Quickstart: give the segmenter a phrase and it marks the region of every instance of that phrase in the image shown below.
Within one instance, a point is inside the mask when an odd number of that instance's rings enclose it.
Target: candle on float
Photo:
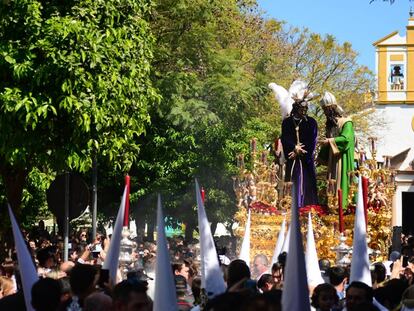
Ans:
[[[328,174],[327,185],[327,193],[330,194],[331,192],[331,173]]]
[[[201,196],[203,204],[204,204],[205,200],[205,191],[203,187],[201,189]]]
[[[366,177],[362,177],[362,183],[363,199],[364,209],[365,221],[367,227],[368,207],[368,178]]]
[[[284,189],[284,196],[289,196],[291,195],[291,191],[289,190],[291,190],[290,183],[292,182],[285,182]]]
[[[334,196],[335,194],[335,180],[331,179],[329,179],[329,193],[333,194]]]
[[[374,154],[375,150],[375,138],[373,137],[371,137],[371,149],[373,150],[371,150]]]
[[[388,170],[391,166],[391,156],[387,156],[386,161],[386,167]]]
[[[244,154],[240,154],[240,168],[242,168],[243,170],[244,166]]]
[[[338,206],[339,224],[339,232],[342,233],[344,232],[344,221],[343,214],[342,195],[342,190],[340,189],[338,189]]]
[[[360,155],[360,164],[361,166],[364,162],[365,160],[365,153],[366,152],[362,151],[358,154]]]
[[[267,159],[267,155],[266,151],[262,151],[261,156],[261,161],[264,165],[265,164]]]
[[[276,150],[278,151],[277,156],[279,156],[283,153],[283,149],[281,140],[280,137],[277,141],[277,148]]]
[[[253,153],[256,152],[256,138],[253,138],[251,141],[251,150]]]
[[[129,225],[129,209],[130,203],[129,199],[130,193],[130,176],[127,174],[125,177],[125,186],[127,187],[126,194],[125,206],[124,215],[124,220],[123,225],[124,227],[128,227]]]

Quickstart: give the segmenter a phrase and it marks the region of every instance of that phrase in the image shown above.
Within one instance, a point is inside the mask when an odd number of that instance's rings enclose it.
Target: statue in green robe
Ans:
[[[318,162],[328,166],[328,179],[336,179],[336,185],[342,190],[342,206],[345,210],[348,205],[348,197],[350,185],[350,172],[354,170],[355,134],[352,120],[343,116],[343,110],[337,103],[333,94],[326,91],[320,102],[327,120],[326,123],[326,138],[320,141],[321,145],[321,149],[318,158]]]

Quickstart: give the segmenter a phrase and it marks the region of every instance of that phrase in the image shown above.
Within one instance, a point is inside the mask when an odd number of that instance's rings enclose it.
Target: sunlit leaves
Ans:
[[[207,211],[214,214],[212,220],[231,218],[234,206],[230,204],[233,193],[229,184],[235,171],[235,154],[248,152],[248,141],[257,136],[261,149],[268,148],[280,133],[280,116],[277,105],[266,85],[273,81],[288,87],[294,79],[301,78],[309,82],[315,91],[331,90],[350,113],[356,110],[364,90],[370,87],[371,77],[369,71],[356,63],[356,54],[349,43],[340,44],[332,35],[323,36],[306,30],[289,28],[286,22],[265,19],[254,1],[190,1],[186,0],[170,1],[159,0],[153,15],[152,28],[157,40],[154,55],[154,82],[162,94],[163,101],[151,110],[153,123],[149,132],[159,134],[148,137],[154,146],[145,145],[142,152],[151,159],[150,149],[157,154],[153,161],[161,160],[152,167],[147,161],[144,169],[157,173],[157,186],[163,184],[166,188],[185,189],[192,181],[192,176],[188,177],[178,170],[196,175],[216,199],[212,200],[214,209],[207,203]],[[188,196],[177,197],[176,206],[188,204]],[[191,150],[182,141],[189,136],[195,142]],[[190,221],[192,216],[176,212],[178,216]],[[192,215],[190,206],[185,208],[186,212]],[[179,131],[181,136],[169,136]],[[168,186],[168,181],[176,184]],[[165,153],[166,145],[169,152]],[[188,178],[184,183],[182,178]]]
[[[143,133],[149,121],[147,106],[157,100],[157,94],[150,84],[149,77],[153,38],[150,33],[147,18],[151,8],[151,1],[94,1],[86,0],[63,5],[53,1],[43,4],[36,0],[2,2],[0,10],[0,69],[2,77],[0,84],[0,108],[3,112],[0,127],[3,133],[13,124],[14,134],[12,144],[26,153],[33,153],[41,157],[45,149],[52,150],[48,157],[52,164],[61,169],[65,167],[85,171],[89,169],[91,152],[98,151],[122,170],[127,170],[140,152],[136,141],[137,136]],[[4,136],[1,143],[0,155],[11,162],[7,149],[12,143]],[[53,149],[63,147],[67,151],[63,152]],[[65,146],[60,145],[64,140]]]

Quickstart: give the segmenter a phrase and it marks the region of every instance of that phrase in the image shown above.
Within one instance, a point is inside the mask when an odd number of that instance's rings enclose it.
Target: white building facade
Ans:
[[[384,156],[390,157],[391,168],[396,171],[396,191],[393,201],[393,226],[402,228],[403,233],[414,235],[414,100],[414,19],[411,15],[406,28],[406,35],[402,36],[396,31],[377,41],[373,44],[376,49],[376,66],[377,94],[375,100],[375,112],[377,120],[381,120],[381,124],[377,124],[376,143],[378,161],[384,161]]]

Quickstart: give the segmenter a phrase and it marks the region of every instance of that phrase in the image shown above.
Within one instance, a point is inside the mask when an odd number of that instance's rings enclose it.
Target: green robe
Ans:
[[[343,195],[342,199],[342,203],[343,209],[347,209],[348,203],[348,198],[350,183],[350,178],[349,173],[354,170],[354,162],[355,142],[355,138],[353,125],[352,120],[348,118],[342,118],[338,120],[338,125],[340,129],[339,136],[329,139],[329,143],[331,147],[332,151],[334,155],[340,155],[340,162],[338,174],[338,181]]]

